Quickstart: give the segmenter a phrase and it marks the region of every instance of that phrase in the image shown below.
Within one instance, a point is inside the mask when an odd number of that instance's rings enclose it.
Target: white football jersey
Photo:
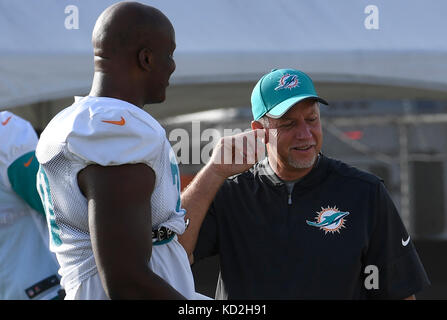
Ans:
[[[0,118],[0,259],[0,300],[13,299],[50,299],[55,297],[60,287],[56,285],[52,286],[47,290],[40,293],[34,289],[40,282],[49,277],[56,276],[59,267],[53,254],[48,250],[48,232],[44,217],[39,213],[33,210],[13,189],[8,174],[8,168],[17,161],[27,171],[28,155],[34,151],[38,140],[37,135],[32,126],[29,122],[8,111],[0,111]],[[35,188],[33,179],[33,185],[27,185],[28,181],[19,181],[23,188]],[[19,159],[26,155],[24,160]]]
[[[8,167],[17,159],[24,154],[34,151],[38,140],[37,135],[29,122],[7,111],[2,111],[0,114],[0,135],[1,139],[0,152],[0,225],[5,224],[11,224],[13,221],[21,216],[30,215],[29,206],[12,190],[7,171]]]
[[[46,212],[51,235],[50,249],[56,253],[61,268],[59,272],[62,276],[61,283],[67,291],[97,272],[89,233],[87,201],[80,191],[77,182],[77,173],[90,164],[98,164],[102,166],[111,166],[136,163],[144,163],[151,167],[156,175],[155,187],[151,198],[152,224],[153,230],[163,225],[180,234],[185,230],[184,211],[181,207],[180,196],[180,177],[177,162],[165,132],[158,122],[146,112],[134,105],[114,98],[98,97],[85,97],[76,100],[74,104],[62,111],[53,118],[41,135],[36,151],[36,155],[40,165],[37,184]]]

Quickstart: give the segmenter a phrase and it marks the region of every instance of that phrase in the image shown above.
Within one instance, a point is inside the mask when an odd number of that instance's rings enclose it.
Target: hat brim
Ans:
[[[325,100],[315,95],[301,95],[299,96],[295,96],[288,99],[284,101],[277,105],[268,112],[265,114],[269,116],[269,117],[274,118],[276,119],[281,117],[293,106],[297,103],[302,101],[306,99],[314,99],[326,105],[329,105]]]

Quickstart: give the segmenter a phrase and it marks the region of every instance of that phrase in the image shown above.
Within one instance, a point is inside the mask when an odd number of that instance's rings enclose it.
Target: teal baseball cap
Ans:
[[[322,103],[328,105],[326,101],[318,96],[315,90],[312,80],[308,75],[301,71],[293,69],[274,69],[269,73],[264,75],[256,84],[252,92],[251,99],[252,111],[254,120],[259,120],[262,116],[267,115],[273,118],[279,118],[283,115],[295,104],[305,99],[313,98]]]

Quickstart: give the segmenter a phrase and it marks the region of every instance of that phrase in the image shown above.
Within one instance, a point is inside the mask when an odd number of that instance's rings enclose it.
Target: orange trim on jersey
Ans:
[[[125,120],[122,116],[121,119],[119,121],[115,120],[102,120],[102,122],[108,123],[116,125],[123,126],[125,124]]]
[[[24,167],[29,167],[29,166],[31,163],[34,157],[34,154],[28,161],[24,163]]]
[[[7,123],[8,123],[12,116],[9,116],[5,121],[1,122],[4,127]]]

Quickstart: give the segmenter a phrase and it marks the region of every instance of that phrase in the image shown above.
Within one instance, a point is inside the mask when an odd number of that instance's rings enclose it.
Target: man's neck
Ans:
[[[90,93],[89,92],[89,96],[102,97],[108,97],[117,99],[125,101],[130,103],[141,108],[145,105],[136,99],[133,90],[126,90],[126,86],[123,84],[120,85],[113,81],[111,76],[105,73],[99,72],[95,72]]]

